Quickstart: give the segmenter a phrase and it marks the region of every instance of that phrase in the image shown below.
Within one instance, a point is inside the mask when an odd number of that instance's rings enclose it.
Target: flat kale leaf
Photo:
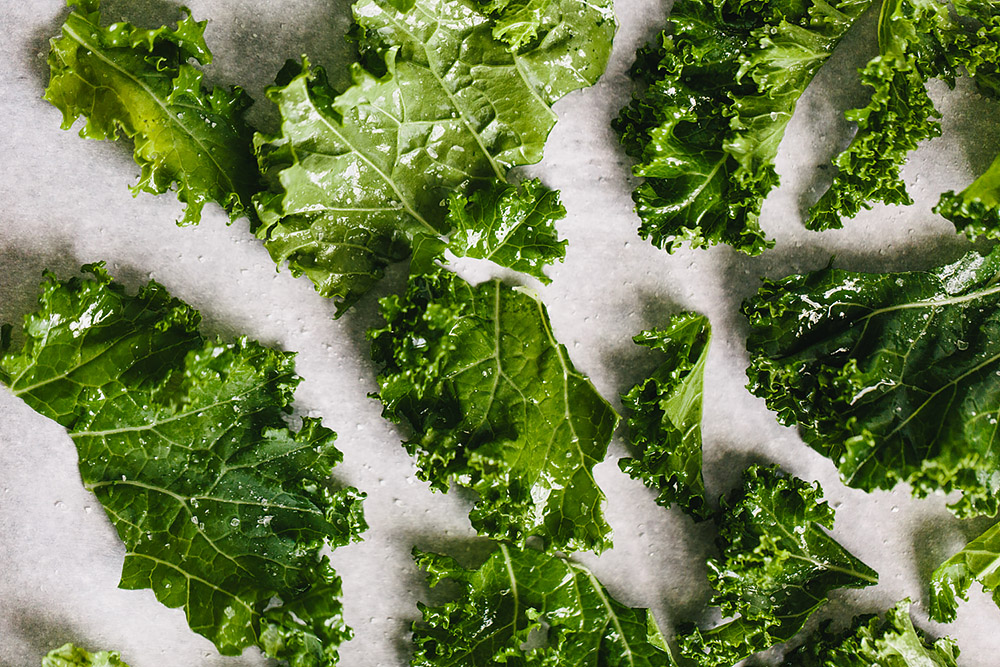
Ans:
[[[260,189],[258,172],[252,151],[252,132],[242,117],[251,100],[240,88],[207,90],[202,84],[202,73],[187,61],[207,64],[212,59],[203,37],[206,22],[196,22],[188,15],[179,20],[176,28],[140,29],[123,22],[102,28],[98,0],[68,0],[76,9],[69,15],[59,38],[52,39],[49,60],[51,75],[45,98],[63,112],[63,129],[69,129],[80,115],[88,120],[79,135],[94,139],[116,139],[123,135],[134,141],[134,157],[142,172],[133,190],[161,194],[173,186],[186,207],[181,223],[198,223],[204,203],[214,201],[227,210],[232,220],[243,215],[256,219],[251,198]]]
[[[299,665],[333,665],[337,658],[337,646],[352,634],[343,624],[339,580],[321,550],[353,541],[364,527],[360,505],[363,495],[351,488],[336,490],[331,485],[331,469],[342,457],[332,444],[336,435],[313,418],[304,418],[298,430],[289,427],[287,417],[296,383],[291,355],[242,339],[229,343],[206,340],[198,332],[199,315],[153,282],[132,297],[97,265],[86,267],[95,277],[61,282],[49,275],[44,285],[39,311],[25,318],[23,350],[2,356],[0,368],[12,392],[36,410],[67,428],[77,448],[82,480],[101,502],[127,549],[120,586],[127,589],[151,588],[164,605],[184,608],[190,628],[212,640],[223,654],[236,654],[254,644],[269,655]]]
[[[714,592],[711,602],[719,607],[723,615],[735,619],[706,631],[690,628],[679,638],[681,654],[706,667],[729,666],[752,654],[788,640],[800,629],[811,614],[826,602],[829,591],[840,587],[859,588],[877,583],[877,574],[849,553],[826,532],[833,527],[834,510],[822,500],[819,486],[783,474],[775,467],[752,466],[744,473],[744,488],[735,491],[723,505],[719,518],[721,559],[708,559],[709,576]]]
[[[618,465],[634,479],[640,479],[648,486],[659,491],[656,502],[668,508],[674,502],[696,519],[705,519],[709,514],[702,475],[702,441],[701,434],[702,398],[705,366],[711,333],[708,318],[692,313],[682,313],[673,317],[665,328],[644,331],[633,339],[637,344],[656,349],[668,357],[651,375],[622,396],[629,429],[629,440],[638,451],[638,458],[622,458]]]
[[[650,610],[627,607],[614,599],[587,568],[565,558],[501,544],[478,569],[468,570],[449,557],[428,553],[414,552],[419,565],[427,571],[432,587],[444,580],[459,587],[451,601],[434,608],[419,604],[424,620],[414,624],[415,667],[519,665],[535,664],[556,667],[587,665],[666,667],[675,664]],[[521,648],[539,633],[544,640],[530,648]]]
[[[484,189],[466,197],[455,193],[449,200],[449,220],[454,230],[448,241],[448,248],[456,255],[490,260],[497,264],[528,274],[545,283],[551,282],[543,271],[544,266],[564,259],[566,241],[559,241],[554,225],[555,221],[563,218],[566,212],[559,200],[558,192],[546,189],[538,180],[530,180],[515,186],[494,180]]]
[[[959,599],[967,600],[969,590],[974,582],[979,582],[985,592],[992,593],[994,601],[1000,606],[1000,524],[997,524],[969,543],[961,550],[938,567],[932,575],[930,587],[930,617],[941,622],[950,622],[956,619]]]
[[[941,638],[931,643],[913,625],[909,612],[910,600],[904,600],[887,611],[884,622],[874,615],[861,616],[855,619],[852,627],[844,632],[836,633],[829,631],[828,625],[785,659],[782,667],[870,667],[874,665],[881,667],[957,667],[958,647],[954,640],[947,637]]]
[[[639,235],[671,252],[684,241],[695,247],[724,243],[754,256],[774,243],[766,241],[758,222],[763,199],[779,183],[773,161],[797,100],[845,32],[872,0],[807,0],[800,3],[678,0],[671,11],[671,28],[662,34],[657,45],[641,49],[631,72],[643,88],[614,123],[628,154],[639,160],[632,173],[645,179],[633,195],[641,222]]]
[[[41,667],[130,667],[121,660],[118,652],[101,651],[93,653],[69,643],[51,651],[42,659]]]
[[[545,309],[535,295],[496,280],[474,286],[440,267],[429,274],[412,274],[405,294],[382,299],[385,328],[370,331],[373,358],[382,368],[378,378],[384,417],[409,423],[414,434],[405,444],[418,463],[420,477],[444,492],[452,481],[476,491],[480,498],[471,516],[474,527],[483,535],[520,542],[535,534],[553,548],[601,550],[610,546],[610,529],[603,516],[604,495],[593,478],[592,467],[603,459],[618,418],[614,411],[570,361],[566,348],[555,341]]]
[[[353,7],[367,68],[354,66],[352,87],[338,96],[326,82],[322,71],[305,65],[267,93],[282,113],[281,134],[256,139],[262,169],[268,174],[270,189],[258,199],[264,224],[258,231],[274,260],[311,279],[322,294],[337,299],[343,310],[382,277],[385,266],[408,256],[416,235],[447,235],[447,198],[454,192],[467,195],[497,179],[503,181],[511,167],[539,161],[546,138],[556,119],[550,104],[569,92],[593,84],[606,66],[615,27],[610,1],[555,0],[533,4],[480,5],[452,0],[417,0],[404,10],[387,0],[359,0]],[[511,18],[517,6],[535,16],[528,31],[513,39]]]
[[[984,257],[973,251],[955,263],[932,270],[903,273],[863,273],[829,269],[765,282],[758,294],[743,305],[751,327],[747,346],[750,354],[749,389],[765,400],[783,425],[797,424],[805,441],[834,462],[846,484],[866,490],[890,488],[901,481],[909,484],[916,495],[957,490],[964,494],[951,508],[960,515],[996,514],[1000,453],[995,446],[1000,398],[1000,272],[1000,249]]]

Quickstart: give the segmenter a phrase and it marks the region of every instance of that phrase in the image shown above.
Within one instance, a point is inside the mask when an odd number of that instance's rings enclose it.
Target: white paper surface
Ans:
[[[777,161],[783,184],[765,203],[762,225],[777,247],[754,259],[723,248],[667,254],[637,238],[628,165],[608,123],[632,92],[626,73],[635,49],[663,27],[669,2],[619,0],[620,27],[609,72],[594,88],[572,94],[555,107],[561,118],[548,143],[543,163],[523,170],[560,190],[569,215],[558,227],[569,243],[566,262],[551,270],[552,285],[537,287],[576,366],[612,401],[657,364],[655,356],[630,343],[631,336],[683,308],[709,314],[715,331],[705,385],[705,481],[713,498],[731,489],[750,462],[776,462],[800,477],[820,481],[838,513],[835,537],[882,575],[878,587],[856,592],[838,591],[820,616],[845,620],[855,613],[882,611],[905,596],[913,597],[915,622],[935,636],[948,633],[959,640],[965,667],[1000,665],[1000,612],[978,588],[953,625],[939,627],[925,620],[926,581],[935,566],[988,525],[988,521],[958,522],[945,510],[943,498],[912,500],[906,489],[871,495],[842,486],[831,463],[812,451],[744,389],[746,325],[738,309],[760,279],[820,268],[835,254],[840,267],[864,270],[921,269],[956,258],[967,247],[947,222],[929,211],[941,190],[962,187],[989,164],[1000,143],[995,107],[964,84],[952,93],[937,84],[931,89],[944,114],[944,136],[916,152],[904,172],[917,204],[903,209],[879,207],[836,232],[810,233],[801,226],[801,213],[830,179],[830,156],[849,141],[851,130],[840,112],[867,99],[853,71],[875,53],[872,15],[856,27],[801,101]],[[16,323],[34,307],[43,268],[68,278],[84,263],[105,259],[112,274],[133,289],[152,278],[202,312],[209,333],[249,337],[298,353],[298,408],[336,429],[345,459],[335,476],[368,492],[366,541],[338,550],[332,559],[344,581],[346,616],[357,638],[341,648],[343,665],[399,667],[410,660],[409,624],[418,617],[417,600],[435,600],[408,555],[413,546],[461,555],[482,550],[465,517],[473,502],[466,493],[431,493],[399,443],[405,433],[380,417],[364,330],[379,323],[374,297],[400,288],[399,270],[337,322],[332,303],[316,295],[308,281],[279,272],[242,221],[228,227],[222,210],[210,204],[199,227],[177,228],[181,207],[173,196],[129,195],[138,172],[128,144],[87,141],[60,129],[61,113],[40,98],[48,78],[46,49],[68,12],[58,0],[29,0],[0,7],[0,322]],[[268,664],[253,650],[229,659],[187,628],[182,611],[163,608],[150,592],[116,589],[124,549],[95,498],[79,484],[74,446],[64,431],[0,388],[0,667],[36,666],[45,652],[69,640],[93,649],[117,649],[132,666]],[[607,511],[617,546],[600,557],[581,555],[620,601],[653,608],[667,635],[678,621],[710,619],[704,561],[713,551],[711,526],[695,525],[680,512],[656,507],[652,493],[620,472],[615,462],[625,451],[620,430],[596,476],[608,495]],[[307,53],[337,81],[346,81],[349,49],[342,42],[350,17],[344,0],[189,0],[196,19],[210,19],[206,39],[215,56],[208,82],[244,86],[257,101],[251,120],[273,130],[277,114],[262,94],[285,59]],[[178,8],[167,0],[116,1],[105,4],[105,20],[125,19],[150,27],[175,20]],[[466,277],[486,278],[488,266],[459,264]]]

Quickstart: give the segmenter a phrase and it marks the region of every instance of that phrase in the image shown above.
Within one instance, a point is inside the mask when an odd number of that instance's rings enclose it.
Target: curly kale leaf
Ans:
[[[981,175],[960,193],[950,191],[942,195],[935,211],[954,223],[957,229],[973,240],[983,237],[996,239],[1000,237],[1000,157]],[[994,3],[967,0],[955,3],[960,15],[978,19],[981,26],[975,33],[965,32],[960,35],[955,49],[964,55],[961,61],[982,91],[995,98],[1000,97],[1000,15]]]
[[[724,502],[720,515],[719,547],[723,558],[708,560],[709,578],[714,590],[712,604],[717,605],[725,616],[738,618],[703,632],[693,628],[682,632],[679,649],[683,655],[707,667],[732,665],[747,656],[789,639],[801,628],[810,615],[826,602],[829,591],[840,587],[861,588],[877,583],[877,573],[849,553],[826,532],[833,527],[834,510],[821,500],[821,487],[785,475],[775,467],[752,466],[744,473],[744,488],[736,491]]]
[[[641,479],[648,486],[659,491],[656,502],[666,507],[676,503],[695,519],[706,519],[709,514],[702,475],[702,450],[701,427],[704,374],[711,331],[706,317],[692,313],[682,313],[672,318],[666,328],[644,331],[633,339],[635,343],[663,352],[668,358],[651,375],[621,397],[626,411],[630,442],[638,449],[639,458],[624,458],[619,461],[620,468],[634,479]]]
[[[972,541],[936,569],[932,576],[930,586],[930,617],[941,622],[950,622],[956,619],[959,599],[967,600],[969,590],[974,582],[979,582],[985,591],[992,594],[995,602],[1000,606],[1000,524],[996,524]]]
[[[79,136],[95,139],[116,139],[123,135],[134,141],[134,159],[141,168],[140,180],[131,190],[160,194],[173,187],[186,207],[181,224],[198,223],[205,202],[214,201],[228,211],[231,219],[246,215],[255,220],[252,196],[260,189],[258,172],[252,151],[252,132],[242,116],[252,101],[240,88],[207,90],[202,84],[202,73],[187,62],[191,59],[205,65],[212,59],[203,37],[206,22],[196,22],[188,15],[179,20],[176,28],[140,29],[123,22],[100,28],[99,0],[68,0],[76,9],[68,16],[60,37],[52,39],[49,57],[50,81],[44,97],[63,112],[63,129],[69,129],[80,115],[87,120]]]
[[[353,67],[354,86],[337,96],[320,70],[307,67],[267,93],[283,116],[280,135],[255,139],[261,165],[272,186],[258,201],[263,224],[258,232],[276,263],[287,263],[293,273],[307,275],[323,295],[337,299],[341,309],[347,308],[381,278],[386,266],[406,257],[418,235],[444,236],[449,231],[446,202],[451,193],[468,194],[506,176],[511,167],[539,161],[546,137],[557,119],[550,105],[568,92],[593,84],[605,68],[615,27],[610,1],[554,0],[538,5],[533,37],[519,49],[493,35],[515,11],[515,2],[501,10],[453,0],[417,0],[404,11],[386,0],[359,0],[353,7],[369,69]]]
[[[59,648],[52,650],[42,659],[41,667],[130,667],[120,659],[120,653],[104,651],[93,653],[69,643]]]
[[[650,610],[630,608],[615,600],[586,567],[565,558],[501,544],[478,569],[468,570],[449,557],[414,551],[418,564],[427,571],[432,587],[444,579],[460,588],[453,600],[435,608],[419,604],[424,620],[414,624],[415,667],[518,665],[534,664],[555,667],[574,667],[585,665],[664,667],[675,664]],[[544,644],[530,648],[524,647],[536,633],[543,633]]]
[[[951,17],[949,4],[933,0],[884,0],[878,26],[879,55],[870,61],[861,72],[862,81],[874,90],[868,106],[846,112],[845,118],[858,124],[858,131],[850,146],[833,160],[839,170],[832,184],[811,210],[806,225],[809,229],[820,230],[842,227],[842,218],[855,216],[861,208],[870,208],[875,201],[890,204],[912,204],[911,199],[900,176],[900,169],[909,153],[921,142],[940,135],[939,114],[926,92],[925,82],[931,79],[941,79],[952,85],[958,69],[963,68],[982,82],[981,88],[996,84],[996,56],[1000,40],[1000,14],[995,3],[960,0],[954,3],[957,21]],[[965,202],[958,202],[952,192],[939,204],[939,210],[961,228],[968,224],[969,213],[980,210],[975,203],[988,182],[972,187]],[[972,223],[971,236],[981,232],[977,223]]]
[[[448,248],[456,255],[490,260],[497,264],[531,275],[544,283],[551,282],[543,271],[544,266],[564,259],[566,241],[559,241],[554,225],[555,221],[563,218],[566,212],[559,199],[558,193],[547,189],[537,180],[530,180],[515,186],[492,180],[485,190],[478,191],[467,197],[454,193],[449,201],[449,223],[454,230],[448,240]]]
[[[750,391],[763,398],[784,425],[797,424],[804,440],[835,463],[847,485],[867,490],[890,488],[901,481],[909,484],[916,495],[957,490],[964,495],[951,506],[958,515],[996,514],[1000,455],[995,445],[1000,394],[1000,272],[1000,249],[984,257],[973,251],[955,263],[932,270],[901,273],[862,273],[828,269],[766,282],[757,295],[743,305],[751,327],[747,345],[751,360],[748,372]]]
[[[331,469],[342,457],[333,444],[335,434],[310,417],[295,431],[286,421],[296,383],[291,355],[242,339],[229,344],[205,339],[198,333],[199,314],[153,283],[131,296],[98,265],[91,266],[94,279],[45,280],[39,311],[24,319],[24,349],[0,357],[0,366],[11,391],[37,411],[66,427],[77,448],[82,483],[98,497],[126,547],[120,587],[128,589],[150,588],[167,607],[183,607],[190,627],[214,642],[222,654],[237,654],[255,644],[270,656],[298,665],[333,665],[337,659],[337,646],[352,634],[343,623],[339,580],[321,550],[353,541],[364,527],[359,491],[331,487]]]
[[[818,637],[813,637],[785,659],[783,667],[870,667],[874,665],[881,667],[957,667],[958,647],[954,640],[944,637],[930,643],[913,625],[909,612],[910,599],[902,601],[887,611],[884,622],[874,615],[856,617],[852,628],[840,633],[829,632],[828,626],[821,629]]]
[[[480,498],[470,518],[480,534],[521,543],[529,536],[538,535],[554,548],[603,550],[610,545],[610,529],[603,516],[604,495],[593,478],[592,467],[603,459],[618,418],[612,408],[571,364],[566,349],[555,341],[544,306],[530,293],[495,280],[474,287],[452,273],[439,268],[430,274],[412,274],[405,294],[381,300],[385,327],[370,331],[373,358],[382,368],[378,378],[384,416],[394,421],[406,420],[415,433],[405,446],[417,459],[420,477],[444,492],[451,481],[475,490]]]
[[[633,195],[641,222],[639,235],[670,252],[686,241],[694,247],[725,243],[754,256],[774,243],[766,241],[758,221],[763,199],[779,182],[773,165],[780,141],[800,95],[841,38],[872,0],[808,0],[802,3],[678,0],[671,11],[671,30],[662,34],[660,44],[640,50],[632,73],[645,87],[613,123],[628,153],[639,160],[632,173],[646,179]]]

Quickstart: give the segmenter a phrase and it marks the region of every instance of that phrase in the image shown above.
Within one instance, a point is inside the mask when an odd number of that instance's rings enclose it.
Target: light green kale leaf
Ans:
[[[444,236],[449,231],[446,202],[451,193],[469,194],[495,180],[504,181],[510,167],[537,162],[556,118],[550,104],[569,92],[592,84],[605,69],[615,26],[610,1],[552,0],[540,8],[535,38],[519,49],[493,36],[505,14],[458,0],[417,0],[404,12],[386,0],[360,0],[353,6],[366,64],[353,67],[353,85],[339,96],[329,87],[321,70],[304,65],[298,73],[289,72],[267,93],[282,115],[280,135],[255,139],[261,165],[271,186],[258,200],[263,225],[258,232],[276,262],[310,278],[322,294],[336,299],[341,309],[347,308],[380,279],[387,265],[407,257],[417,235]]]
[[[104,651],[92,653],[71,643],[69,643],[51,651],[42,659],[41,667],[130,667],[120,659],[120,653]]]
[[[822,492],[819,486],[784,474],[775,467],[752,466],[744,473],[744,488],[736,490],[723,505],[719,518],[720,532],[718,543],[723,558],[708,560],[710,582],[714,591],[711,602],[719,607],[724,616],[737,618],[703,632],[696,628],[682,629],[679,644],[681,654],[705,667],[728,667],[750,655],[790,639],[803,625],[810,615],[826,602],[829,591],[840,587],[859,588],[877,584],[877,573],[853,556],[827,533],[833,526],[834,510],[821,500]]]
[[[496,181],[467,197],[455,193],[449,200],[449,221],[453,229],[448,242],[448,249],[457,256],[464,256],[490,260],[497,264],[528,274],[545,283],[551,282],[543,271],[545,265],[564,259],[566,241],[559,241],[554,222],[563,218],[566,212],[556,191],[548,190],[537,180],[530,180],[515,186]]]
[[[688,312],[674,316],[665,328],[645,331],[634,337],[634,342],[665,353],[667,358],[651,375],[622,396],[629,429],[629,440],[638,450],[639,458],[624,458],[619,461],[620,468],[634,479],[640,479],[648,486],[659,491],[656,502],[666,507],[676,502],[686,512],[698,520],[709,516],[702,473],[702,448],[701,427],[704,374],[711,332],[707,317]]]
[[[957,658],[960,652],[955,641],[945,636],[931,643],[913,625],[909,612],[910,600],[905,599],[887,611],[884,622],[874,615],[861,616],[855,619],[851,628],[841,633],[830,632],[828,627],[823,627],[817,636],[811,638],[784,660],[783,667],[904,667],[957,667]]]
[[[286,421],[297,380],[291,355],[242,339],[229,343],[207,340],[198,333],[199,314],[152,282],[132,297],[98,265],[90,265],[94,278],[59,281],[50,274],[44,284],[39,310],[24,319],[24,349],[0,357],[0,369],[11,391],[34,409],[65,426],[77,447],[82,482],[101,502],[127,549],[120,586],[126,589],[151,588],[163,605],[183,608],[191,628],[211,640],[224,655],[238,654],[247,646],[258,645],[267,655],[298,665],[334,665],[338,645],[352,635],[343,622],[339,579],[320,550],[354,541],[365,526],[361,511],[362,494],[351,488],[336,490],[331,483],[332,468],[343,457],[333,444],[336,435],[311,417],[294,430]]]
[[[758,224],[763,199],[779,182],[773,165],[778,147],[800,95],[854,21],[871,4],[871,0],[807,0],[795,3],[766,0],[762,2],[678,0],[670,11],[671,28],[661,35],[657,44],[640,50],[631,74],[643,86],[613,124],[628,154],[640,160],[632,172],[645,180],[633,194],[640,221],[639,235],[670,252],[686,241],[695,247],[724,243],[753,256],[770,246]]]
[[[427,571],[432,587],[445,580],[459,587],[451,601],[433,608],[419,603],[424,620],[413,624],[415,649],[413,667],[520,665],[544,665],[548,667],[577,667],[581,665],[606,665],[610,667],[668,667],[675,663],[650,610],[628,607],[615,600],[587,568],[566,558],[501,544],[478,569],[466,569],[448,556],[414,551],[418,564]],[[538,632],[545,638],[541,646],[522,648]]]
[[[555,340],[544,306],[532,293],[495,280],[474,286],[441,267],[430,273],[411,275],[406,293],[381,300],[385,328],[370,330],[373,360],[382,368],[377,380],[385,418],[409,423],[414,435],[404,444],[418,462],[419,476],[444,492],[452,481],[476,491],[480,497],[470,517],[480,534],[521,543],[529,536],[540,536],[550,548],[601,551],[610,546],[610,529],[603,515],[604,494],[593,479],[592,467],[602,460],[619,417],[571,362],[566,349]]]
[[[967,600],[969,590],[974,582],[979,582],[986,593],[991,593],[995,602],[1000,606],[1000,523],[990,528],[938,567],[931,576],[929,615],[938,622],[950,622],[956,619],[959,599]]]
[[[242,116],[252,101],[240,88],[207,90],[202,84],[202,73],[189,63],[189,59],[205,65],[212,59],[203,37],[206,22],[195,22],[188,14],[178,21],[176,28],[141,29],[122,22],[102,28],[98,0],[67,0],[76,9],[68,16],[60,37],[52,39],[49,57],[50,81],[44,97],[63,113],[63,129],[69,129],[80,115],[88,120],[79,135],[91,139],[117,139],[123,135],[134,141],[134,158],[142,173],[132,190],[160,194],[173,187],[186,207],[181,224],[198,223],[204,203],[212,200],[227,210],[232,220],[244,215],[256,220],[251,197],[259,190],[259,175],[252,151],[252,132]]]
[[[1000,454],[995,446],[1000,395],[1000,249],[985,257],[973,251],[954,263],[933,270],[901,273],[863,273],[829,269],[769,281],[742,307],[751,324],[748,342],[750,391],[763,398],[784,425],[797,424],[804,441],[834,462],[847,485],[867,490],[886,489],[905,481],[915,494],[963,492],[951,509],[961,516],[996,513]]]

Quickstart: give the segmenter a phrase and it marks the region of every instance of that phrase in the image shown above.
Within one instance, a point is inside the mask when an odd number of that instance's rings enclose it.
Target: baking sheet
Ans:
[[[853,72],[875,53],[873,15],[860,21],[802,99],[777,159],[782,185],[766,202],[761,224],[777,246],[756,259],[722,248],[666,254],[636,237],[628,163],[607,123],[631,95],[627,71],[636,48],[663,27],[670,2],[620,0],[616,8],[620,26],[608,72],[596,86],[570,95],[555,106],[560,118],[540,164],[522,170],[560,191],[569,214],[558,229],[569,242],[566,262],[550,270],[552,285],[536,286],[548,307],[556,334],[579,367],[611,401],[656,366],[656,357],[629,342],[632,335],[685,308],[709,314],[715,330],[705,383],[705,482],[713,498],[733,487],[750,462],[777,462],[798,476],[821,482],[838,515],[834,536],[882,575],[879,586],[861,591],[838,591],[820,616],[843,620],[856,613],[881,611],[905,596],[913,598],[916,623],[936,636],[947,633],[960,640],[963,666],[998,664],[1000,612],[978,588],[953,625],[938,627],[925,619],[926,581],[934,567],[989,524],[984,521],[959,522],[946,511],[944,498],[911,499],[907,490],[868,494],[842,486],[831,463],[809,449],[744,389],[746,327],[738,308],[764,277],[824,267],[832,255],[845,268],[876,271],[924,268],[957,258],[967,247],[946,221],[929,212],[940,191],[962,187],[989,164],[1000,143],[995,107],[967,85],[930,87],[944,114],[944,136],[916,152],[904,172],[917,204],[903,208],[877,207],[837,231],[815,234],[801,227],[802,212],[831,178],[829,158],[850,141],[851,129],[840,112],[867,99]],[[397,667],[409,662],[409,624],[419,616],[416,601],[437,599],[411,561],[412,546],[470,557],[484,549],[466,520],[473,499],[466,493],[432,494],[399,444],[405,433],[381,418],[379,404],[366,396],[376,388],[364,331],[379,322],[374,298],[400,288],[404,276],[398,269],[357,307],[335,322],[333,303],[318,296],[307,281],[279,271],[241,220],[229,227],[219,207],[207,206],[200,227],[177,228],[181,207],[172,195],[131,197],[127,187],[139,174],[127,144],[87,141],[60,129],[61,113],[40,98],[48,77],[45,53],[68,12],[58,0],[32,0],[0,5],[0,322],[16,322],[34,307],[43,268],[68,278],[84,263],[105,259],[112,274],[133,289],[153,278],[202,312],[207,332],[227,337],[243,334],[298,354],[298,409],[336,429],[345,458],[335,477],[368,492],[366,541],[336,551],[332,559],[344,582],[345,615],[357,638],[341,648],[343,665]],[[182,612],[159,605],[151,592],[116,589],[124,549],[95,498],[79,484],[74,446],[62,429],[0,389],[0,666],[36,666],[45,652],[69,640],[93,649],[117,649],[132,666],[269,664],[252,649],[236,659],[219,656],[210,642],[188,630]],[[607,516],[615,532],[615,548],[599,557],[580,555],[621,602],[653,608],[665,632],[684,620],[709,621],[704,559],[712,553],[713,530],[653,504],[654,494],[618,471],[616,460],[626,453],[620,430],[595,475],[608,496]],[[346,82],[350,51],[342,38],[349,24],[349,3],[314,0],[190,0],[195,18],[209,20],[206,38],[216,57],[207,74],[208,83],[244,86],[256,100],[252,122],[273,131],[277,115],[262,93],[285,59],[307,53],[339,83]],[[153,27],[177,19],[179,6],[166,0],[106,1],[104,17]],[[494,270],[479,262],[456,265],[467,278],[484,279]]]

